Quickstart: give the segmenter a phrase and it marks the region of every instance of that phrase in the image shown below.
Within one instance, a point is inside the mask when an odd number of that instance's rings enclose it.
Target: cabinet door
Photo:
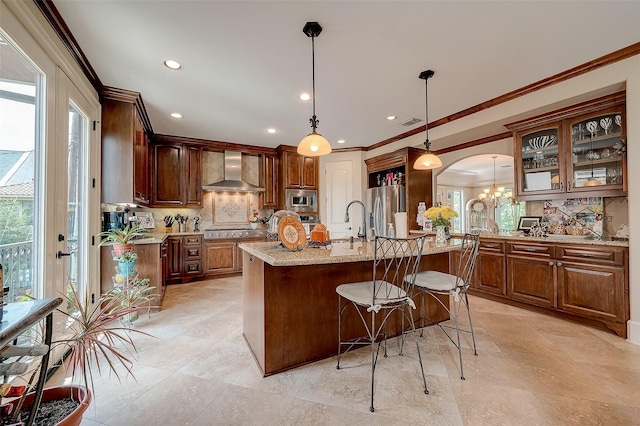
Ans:
[[[237,255],[237,244],[232,241],[223,242],[207,243],[204,246],[204,273],[207,275],[211,275],[236,272],[238,270]]]
[[[192,207],[202,207],[202,152],[201,148],[187,146],[185,149],[185,167],[183,175],[183,179],[185,179],[185,206]]]
[[[167,276],[169,282],[180,282],[183,270],[183,262],[182,239],[181,237],[170,237],[166,240],[168,241],[167,254]]]
[[[475,288],[492,293],[504,295],[506,292],[506,258],[504,254],[480,252],[476,261],[476,274],[477,280]]]
[[[133,198],[136,203],[142,205],[148,205],[150,201],[149,159],[149,148],[147,135],[145,133],[142,123],[136,113],[135,126],[135,141],[133,154],[134,158],[133,194]]]
[[[301,167],[301,156],[296,153],[284,151],[283,156],[285,179],[285,188],[289,188],[294,189],[303,187]]]
[[[162,275],[161,284],[161,295],[163,295],[165,291],[165,287],[167,283],[168,275],[168,265],[169,267],[168,258],[168,240],[165,240],[161,245],[161,254],[160,252],[161,260]]]
[[[579,263],[565,262],[558,262],[558,308],[565,311],[592,318],[617,321],[625,321],[624,294],[625,273],[623,267],[613,267]]]
[[[306,189],[317,189],[317,181],[318,159],[317,157],[301,157],[302,183],[302,187]]]
[[[611,195],[613,190],[621,192],[625,190],[626,158],[621,149],[620,140],[625,138],[625,118],[623,105],[587,115],[584,115],[568,121],[566,140],[570,141],[568,155],[570,159],[567,179],[568,183],[567,192],[575,193],[592,192],[596,193],[605,191],[607,196]]]
[[[565,167],[565,153],[562,148],[563,144],[562,122],[556,122],[515,133],[515,141],[516,191],[518,196],[535,196],[564,193],[567,187]]]
[[[556,287],[555,264],[550,258],[542,259],[518,257],[509,255],[507,258],[507,296],[517,300],[533,304],[549,307],[556,307]]]
[[[262,155],[262,163],[261,186],[265,188],[265,191],[259,194],[259,208],[277,208],[278,193],[277,182],[277,157],[272,155]]]
[[[183,204],[184,192],[183,182],[186,181],[182,175],[183,163],[183,150],[181,144],[154,144],[153,149],[153,183],[152,204],[156,206],[180,206]]]

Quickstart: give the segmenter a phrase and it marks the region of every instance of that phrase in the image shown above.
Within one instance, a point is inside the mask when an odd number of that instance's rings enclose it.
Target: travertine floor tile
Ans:
[[[371,384],[371,347],[358,348],[345,355],[337,371],[335,356],[263,379],[242,335],[242,277],[230,277],[168,287],[161,312],[140,318],[134,327],[155,336],[132,335],[140,352],[133,369],[137,381],[123,374],[123,384],[110,377],[97,378],[94,400],[83,420],[83,426],[112,425],[320,425],[338,424],[361,425],[569,425],[573,424],[640,425],[640,348],[610,333],[472,296],[470,300],[479,356],[473,356],[470,333],[461,334],[466,381],[461,381],[457,349],[438,327],[426,327],[418,338],[429,394],[425,395],[414,336],[407,336],[402,357],[397,354],[399,338],[389,339],[388,359],[380,355],[376,369],[374,414],[369,411]],[[64,382],[63,374],[58,371],[51,383]],[[461,322],[467,326],[466,313],[463,309]]]

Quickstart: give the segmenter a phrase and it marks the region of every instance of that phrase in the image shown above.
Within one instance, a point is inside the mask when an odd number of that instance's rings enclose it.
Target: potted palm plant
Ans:
[[[118,286],[100,297],[95,304],[90,303],[90,297],[88,293],[81,298],[72,284],[65,298],[67,307],[56,309],[65,319],[66,334],[51,344],[52,349],[60,345],[66,350],[67,356],[62,366],[67,374],[71,376],[73,384],[44,389],[39,415],[44,404],[52,404],[56,401],[67,398],[78,403],[72,411],[65,414],[63,420],[36,420],[37,424],[72,426],[80,425],[83,414],[90,404],[94,387],[94,374],[101,375],[103,370],[107,370],[121,380],[117,369],[122,365],[127,373],[133,376],[131,356],[136,354],[136,348],[131,333],[149,334],[128,327],[122,324],[136,314],[149,308],[142,302],[149,301],[153,287],[132,284],[128,286]],[[21,424],[21,413],[29,410],[34,395],[26,392],[13,405],[13,410],[6,418],[13,424]],[[30,387],[37,372],[37,368],[26,383]]]
[[[124,229],[114,228],[100,233],[97,235],[104,238],[102,240],[97,247],[99,247],[113,241],[113,248],[115,256],[119,256],[124,252],[131,251],[132,247],[131,240],[135,238],[143,235],[146,233],[146,229],[140,227],[136,224],[128,223]]]

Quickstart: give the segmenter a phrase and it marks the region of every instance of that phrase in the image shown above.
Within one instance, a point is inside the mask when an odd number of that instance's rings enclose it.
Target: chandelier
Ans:
[[[507,201],[514,202],[512,196],[512,192],[505,192],[505,187],[498,187],[496,180],[496,160],[497,156],[492,156],[494,164],[493,171],[493,180],[490,188],[485,188],[481,194],[479,194],[479,198],[487,204],[490,208],[496,209],[500,204],[502,200]]]

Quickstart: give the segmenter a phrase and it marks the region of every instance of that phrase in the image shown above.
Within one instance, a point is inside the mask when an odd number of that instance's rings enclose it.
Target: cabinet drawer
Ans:
[[[594,263],[604,265],[608,265],[623,266],[625,262],[624,250],[622,249],[599,247],[597,248],[589,246],[557,246],[556,251],[557,249],[556,257],[561,260],[568,261],[573,261],[587,263]]]
[[[479,250],[484,252],[488,252],[505,253],[505,244],[503,241],[491,240],[485,240],[481,239],[480,241]]]
[[[185,249],[185,260],[194,260],[201,259],[201,246],[192,246],[194,247],[185,246],[184,251]]]
[[[201,245],[202,243],[202,236],[200,235],[195,235],[191,236],[187,236],[183,237],[184,241],[183,240],[184,245]]]
[[[508,250],[508,253],[512,254],[527,255],[533,255],[541,257],[553,257],[554,253],[554,246],[550,245],[543,244],[525,243],[527,244],[519,243],[513,243],[509,242],[507,246]]]
[[[184,264],[184,274],[185,276],[196,275],[201,275],[202,273],[202,262],[201,260],[198,260],[194,261],[185,261]]]

